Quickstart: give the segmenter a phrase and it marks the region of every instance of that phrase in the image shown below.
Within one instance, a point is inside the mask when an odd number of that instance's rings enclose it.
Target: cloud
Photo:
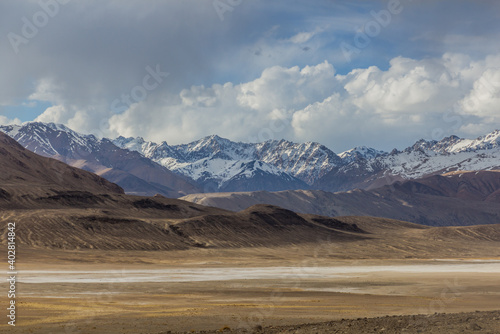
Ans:
[[[464,112],[477,116],[486,118],[488,120],[498,122],[500,119],[499,111],[500,107],[500,68],[487,68],[478,79],[474,81],[473,88],[470,92],[461,102]]]
[[[293,43],[297,44],[301,44],[306,42],[310,40],[314,35],[314,33],[310,32],[303,32],[299,33],[290,38],[290,41]]]
[[[42,114],[35,119],[35,121],[44,122],[52,122],[68,124],[69,120],[75,116],[75,112],[73,111],[69,112],[64,106],[54,106],[47,108]]]
[[[122,134],[180,143],[213,133],[243,141],[276,138],[319,141],[337,150],[368,143],[381,148],[402,147],[421,137],[427,138],[450,133],[476,135],[498,124],[496,93],[484,89],[481,80],[496,80],[500,46],[496,41],[500,36],[498,1],[485,0],[480,4],[464,0],[408,2],[403,12],[395,17],[350,63],[345,60],[339,47],[341,41],[352,43],[357,30],[375,18],[370,14],[387,8],[382,2],[310,0],[245,1],[224,14],[222,23],[211,1],[201,2],[195,0],[107,1],[89,0],[61,5],[57,14],[15,53],[7,38],[0,39],[0,67],[0,106],[9,113],[31,103],[40,106],[52,105],[37,120],[61,122],[79,131],[111,136]],[[24,16],[29,19],[42,9],[38,1],[0,0],[0,35],[22,34]],[[158,66],[170,74],[156,89],[148,90],[144,99],[133,99],[117,110],[113,101],[127,99],[143,86],[147,69]]]
[[[23,123],[17,118],[13,119],[10,119],[2,115],[0,115],[0,125],[6,125],[19,124]]]
[[[140,104],[120,115],[114,115],[111,119],[111,130],[122,135],[136,136],[145,133],[155,140],[166,139],[171,142],[186,142],[214,133],[236,140],[284,138],[299,141],[319,141],[339,151],[357,145],[368,144],[383,149],[401,148],[420,138],[431,138],[439,128],[444,136],[453,132],[460,134],[469,134],[471,130],[486,121],[490,124],[500,124],[498,109],[498,90],[492,91],[479,83],[485,80],[491,82],[500,78],[500,71],[488,67],[496,58],[475,62],[463,55],[445,54],[442,58],[420,60],[398,57],[391,60],[389,68],[385,71],[375,67],[354,70],[346,75],[338,75],[331,64],[324,62],[314,66],[288,68],[277,66],[266,69],[254,80],[237,85],[230,83],[208,87],[194,86],[181,92],[177,98],[165,101],[165,106],[153,109]],[[465,102],[475,97],[477,101],[474,109],[466,109]],[[460,124],[451,121],[453,112],[462,116]]]
[[[307,66],[302,69],[296,66],[291,68],[285,68],[278,66],[272,67],[264,70],[260,77],[250,82],[239,85],[240,92],[238,98],[240,105],[249,107],[256,110],[270,110],[278,108],[295,108],[308,105],[311,101],[315,101],[325,96],[334,89],[337,82],[334,69],[331,64],[325,62],[315,66]]]
[[[500,85],[492,85],[500,79],[500,71],[490,66],[498,62],[498,56],[487,57],[481,61],[472,61],[469,57],[458,54],[446,54],[440,58],[419,60],[397,57],[390,61],[390,67],[385,71],[375,67],[364,69],[356,69],[344,76],[336,75],[344,89],[335,92],[325,100],[313,103],[305,108],[294,112],[292,123],[297,140],[310,140],[318,138],[330,145],[344,149],[345,138],[350,138],[350,146],[372,143],[371,145],[387,149],[394,147],[402,148],[418,138],[435,139],[454,133],[460,135],[477,136],[500,126],[499,100]]]
[[[319,33],[323,31],[324,30],[318,27],[313,31],[307,32],[301,32],[293,36],[289,39],[289,41],[295,44],[302,44],[307,42],[312,38]]]
[[[113,116],[110,121],[110,129],[116,133],[132,136],[139,136],[147,128],[148,136],[156,140],[167,140],[171,142],[185,142],[205,135],[216,134],[244,141],[279,138],[291,130],[290,126],[283,126],[290,120],[290,112],[307,106],[311,101],[322,100],[329,95],[337,83],[332,64],[325,62],[314,66],[285,68],[277,66],[264,70],[260,77],[252,81],[236,85],[229,83],[223,85],[215,84],[210,87],[196,86],[181,91],[178,97],[164,102],[164,106],[153,108],[141,103],[121,114]],[[280,133],[270,133],[278,129]],[[281,122],[278,126],[277,121]]]

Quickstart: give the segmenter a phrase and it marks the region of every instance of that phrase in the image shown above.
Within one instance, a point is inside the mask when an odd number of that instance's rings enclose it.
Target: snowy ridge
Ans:
[[[412,179],[419,178],[434,174],[440,174],[452,171],[472,171],[500,169],[500,131],[496,130],[491,133],[473,140],[469,139],[462,139],[456,136],[447,137],[440,141],[431,141],[419,140],[412,146],[402,151],[395,150],[389,154],[379,154],[362,162],[363,167],[357,161],[353,161],[341,168],[340,172],[347,174],[352,170],[359,172],[360,166],[364,171],[376,173],[383,172],[383,176],[378,176],[382,178],[391,175],[399,176],[405,179]],[[346,160],[348,156],[345,152],[340,155]]]
[[[255,144],[238,143],[216,136],[209,136],[188,144],[174,146],[170,146],[165,142],[158,144],[145,141],[141,138],[118,138],[114,144],[134,150],[172,170],[201,182],[208,180],[216,181],[221,186],[238,176],[245,175],[250,179],[259,170],[282,178],[288,175],[301,180],[313,187],[334,191],[346,189],[335,186],[323,187],[324,180],[333,179],[347,179],[352,181],[343,187],[347,188],[362,187],[363,182],[385,179],[389,175],[397,176],[404,179],[412,179],[434,174],[460,170],[485,170],[498,169],[500,165],[500,130],[472,140],[451,136],[439,141],[419,140],[412,146],[402,151],[394,150],[390,153],[363,146],[357,147],[337,155],[326,147],[317,143],[295,143],[284,140],[273,140]],[[336,186],[344,181],[333,181]],[[260,164],[249,164],[258,160]]]
[[[141,138],[126,138],[120,137],[113,141],[117,146],[137,151],[156,162],[172,170],[197,180],[216,179],[222,184],[238,175],[245,175],[249,177],[258,170],[268,174],[279,176],[289,175],[310,184],[337,166],[342,164],[341,158],[324,146],[317,143],[305,143],[299,144],[284,140],[272,140],[255,144],[233,142],[215,135],[211,135],[188,144],[170,146],[165,142],[158,144],[151,142],[146,142]]]
[[[454,171],[470,170],[472,171],[500,169],[500,131],[497,130],[475,139],[463,139],[456,136],[450,136],[438,141],[419,140],[413,145],[402,151],[394,150],[389,153],[362,146],[337,154],[321,144],[312,142],[296,143],[285,140],[271,140],[260,143],[246,143],[236,142],[213,135],[183,145],[170,145],[166,142],[156,143],[147,141],[140,137],[134,138],[99,139],[92,135],[79,134],[63,125],[51,123],[30,122],[22,125],[0,126],[0,130],[8,134],[29,150],[45,156],[63,156],[67,158],[88,160],[90,155],[105,149],[107,154],[94,155],[97,162],[107,159],[106,155],[123,148],[128,152],[139,152],[138,157],[147,159],[192,180],[205,191],[238,191],[299,189],[312,188],[336,191],[367,187],[381,179],[394,180],[390,176],[397,176],[396,179],[412,179]]]
[[[372,159],[377,157],[386,153],[386,152],[373,149],[374,148],[369,148],[365,146],[359,146],[361,147],[356,147],[347,151],[340,153],[339,156],[343,161],[345,163],[350,163],[360,159]]]
[[[450,148],[449,152],[455,152],[453,153],[463,152],[467,152],[481,150],[487,150],[496,148],[500,148],[500,130],[496,130],[484,136],[482,136],[474,140],[463,139],[459,141],[454,145]]]
[[[120,148],[112,143],[108,138],[99,139],[92,135],[81,134],[59,124],[32,122],[17,126],[1,126],[0,130],[11,136],[27,149],[38,154],[60,160],[68,164],[97,174],[122,187],[126,192],[131,194],[152,196],[156,194],[171,197],[179,197],[189,193],[196,193],[202,190],[189,180],[146,158],[137,152]]]
[[[467,151],[459,153],[446,154],[439,154],[431,151],[423,152],[416,151],[385,157],[379,161],[394,175],[400,175],[408,179],[418,178],[437,173],[444,173],[452,171],[485,170],[496,169],[500,167],[500,150],[495,152],[483,152]]]
[[[0,131],[4,132],[21,144],[21,145],[37,154],[50,157],[57,155],[67,155],[67,152],[74,151],[76,154],[85,155],[94,151],[101,141],[93,135],[84,135],[76,132],[61,124],[34,122],[30,122],[22,125],[18,125],[0,126]],[[63,152],[54,148],[51,142],[52,140],[61,141],[65,141],[65,148]],[[65,134],[64,138],[60,135]]]
[[[284,140],[275,141],[267,141],[256,145],[256,158],[272,165],[310,184],[332,170],[334,167],[342,165],[341,159],[333,152],[321,144],[310,142],[299,144]]]
[[[486,135],[473,139],[462,139],[456,136],[447,137],[440,141],[426,141],[422,139],[410,148],[406,150],[417,149],[427,150],[442,154],[449,153],[472,152],[470,151],[488,150],[500,147],[500,130],[496,130]]]

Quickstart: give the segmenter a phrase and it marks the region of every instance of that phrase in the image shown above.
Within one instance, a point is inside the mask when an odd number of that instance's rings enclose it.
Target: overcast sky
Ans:
[[[1,0],[0,6],[0,124],[15,123],[35,120],[62,123],[78,131],[107,137],[140,136],[153,141],[166,141],[171,144],[185,143],[212,134],[243,142],[283,138],[297,142],[317,141],[338,152],[360,145],[387,150],[407,147],[420,138],[437,139],[453,134],[465,137],[477,137],[500,127],[500,1],[436,1],[386,0],[382,1],[286,0],[81,0]]]

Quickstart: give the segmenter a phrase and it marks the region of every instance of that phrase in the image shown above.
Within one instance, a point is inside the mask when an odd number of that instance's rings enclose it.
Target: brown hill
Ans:
[[[299,215],[292,211],[269,205],[257,205],[235,214],[229,213],[214,215],[208,215],[187,219],[172,226],[178,234],[188,236],[197,244],[204,247],[245,247],[290,245],[304,243],[314,243],[326,238],[337,241],[347,241],[360,240],[369,238],[363,230],[352,224],[348,224],[336,219],[325,217]]]
[[[199,204],[218,207],[234,211],[238,211],[257,204],[271,204],[299,212],[331,216],[344,216],[349,215],[382,217],[435,226],[493,224],[500,223],[500,173],[492,171],[457,173],[431,176],[427,178],[396,183],[390,186],[385,186],[371,191],[357,190],[341,193],[333,193],[317,190],[299,191],[230,193],[196,194],[186,196],[181,199]]]
[[[7,199],[12,196],[23,195],[26,193],[35,194],[54,194],[60,191],[70,190],[75,191],[82,191],[96,193],[106,193],[123,194],[123,189],[116,185],[92,173],[76,168],[71,167],[63,163],[56,160],[39,156],[24,148],[14,140],[8,136],[0,132],[0,183],[1,187],[0,192],[0,199]]]
[[[176,198],[187,194],[200,192],[200,188],[196,186],[194,181],[173,172],[136,152],[120,148],[107,139],[99,139],[92,135],[82,135],[63,126],[50,123],[31,122],[25,124],[19,128],[15,126],[6,126],[0,127],[14,139],[27,149],[37,154],[59,160],[69,165],[95,173],[120,186],[129,194],[147,196],[152,196],[157,193]]]
[[[368,235],[362,230],[353,225],[332,218],[311,216],[305,217],[277,207],[259,206],[251,208],[247,211],[238,213],[226,212],[222,210],[191,206],[181,201],[164,199],[145,202],[138,200],[134,202],[140,209],[116,209],[106,210],[94,208],[92,211],[79,209],[65,209],[25,210],[12,213],[12,219],[17,222],[17,239],[20,244],[30,247],[64,249],[100,249],[147,250],[166,250],[200,248],[232,248],[262,246],[270,247],[317,242],[327,238],[338,241],[350,241],[368,239]]]
[[[189,193],[200,191],[198,187],[186,177],[176,174],[164,167],[142,156],[137,152],[119,148],[111,142],[103,139],[93,151],[82,155],[80,151],[64,151],[65,155],[54,155],[53,157],[70,165],[90,171],[120,185],[128,194],[146,196],[152,196],[157,193],[170,197],[176,198]]]
[[[500,203],[500,171],[493,170],[495,171],[476,171],[454,172],[448,173],[441,176],[434,176],[420,180],[420,183],[424,184],[437,190],[444,196],[454,197],[466,200],[481,201],[496,203]],[[441,185],[446,182],[446,185]]]
[[[40,252],[47,250],[104,250],[127,251],[192,250],[206,254],[212,250],[242,248],[303,250],[314,249],[321,253],[327,252],[329,257],[340,259],[434,258],[479,257],[499,256],[498,247],[500,243],[500,224],[464,227],[431,227],[382,218],[366,217],[345,217],[331,218],[313,215],[296,214],[288,210],[270,206],[254,206],[242,212],[236,213],[218,211],[204,212],[197,205],[190,208],[178,201],[178,207],[166,205],[163,210],[151,208],[147,210],[60,209],[52,210],[27,210],[3,212],[0,218],[1,243],[6,243],[6,222],[16,221],[16,237],[19,247],[25,250],[30,249]],[[192,216],[189,218],[165,218],[176,216]]]

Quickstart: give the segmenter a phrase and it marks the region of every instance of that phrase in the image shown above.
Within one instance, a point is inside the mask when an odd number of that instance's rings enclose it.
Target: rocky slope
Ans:
[[[260,191],[256,192],[195,194],[181,198],[195,203],[223,208],[229,210],[239,211],[256,204],[265,203],[279,206],[303,213],[310,213],[328,216],[346,216],[351,215],[384,217],[435,226],[490,224],[500,223],[500,172],[488,171],[481,172],[455,172],[444,175],[436,175],[421,179],[399,182],[372,190],[357,190],[340,193],[334,193],[317,190],[304,190],[273,192]]]
[[[224,332],[228,334],[254,333],[257,334],[281,334],[290,333],[313,334],[328,334],[332,333],[343,334],[375,333],[396,334],[402,333],[411,334],[423,333],[432,334],[467,333],[500,333],[500,311],[489,311],[483,312],[475,311],[477,312],[448,314],[420,315],[388,316],[384,317],[372,318],[344,319],[335,321],[320,323],[312,323],[299,325],[285,326],[274,326],[264,327],[259,325],[250,330],[243,330],[227,328]],[[201,334],[214,334],[221,331],[200,331],[194,333]]]
[[[375,157],[357,158],[342,166],[335,167],[327,174],[315,181],[312,188],[330,191],[344,191],[356,188],[363,189],[371,189],[398,181],[421,178],[427,176],[446,173],[454,171],[472,171],[495,170],[500,169],[500,130],[491,133],[473,140],[467,139],[461,139],[455,136],[447,137],[440,141],[429,141],[421,140],[402,151],[394,150],[390,153],[380,154]]]
[[[123,189],[116,185],[92,173],[76,168],[71,167],[59,161],[37,155],[28,150],[23,147],[10,137],[0,132],[0,181],[0,201],[10,202],[17,194],[34,193],[46,195],[49,194],[54,194],[59,191],[71,191],[91,192],[97,194],[108,193],[119,194],[123,194]]]
[[[214,191],[235,191],[305,189],[317,179],[342,162],[337,155],[322,145],[315,143],[298,144],[283,140],[253,144],[233,142],[217,136],[212,136],[184,145],[169,146],[165,141],[160,144],[145,141],[141,138],[126,138],[120,137],[113,141],[118,146],[139,152],[149,158],[176,172],[190,177],[205,187]]]
[[[3,131],[29,150],[40,155],[54,158],[76,167],[93,172],[121,186],[127,193],[139,195],[153,195],[157,193],[170,197],[177,197],[187,194],[202,191],[187,178],[174,173],[136,152],[120,148],[107,139],[99,139],[92,135],[86,135],[80,134],[64,126],[50,123],[31,122],[21,126],[13,125],[0,127],[0,131]]]

